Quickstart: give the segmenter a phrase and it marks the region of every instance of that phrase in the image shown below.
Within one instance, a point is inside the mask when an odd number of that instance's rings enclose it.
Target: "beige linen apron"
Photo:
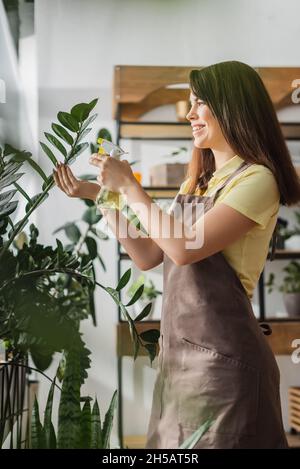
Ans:
[[[154,388],[152,408],[146,444],[146,448],[176,448],[209,418],[215,422],[194,448],[282,448],[287,446],[282,420],[279,391],[279,371],[273,354],[253,312],[250,300],[239,278],[222,253],[218,253],[189,265],[177,266],[164,254],[164,287],[157,375]],[[219,192],[239,173],[252,164],[243,162],[216,191],[213,196],[200,196],[188,194],[176,194],[175,203],[204,204],[204,212],[212,208]]]

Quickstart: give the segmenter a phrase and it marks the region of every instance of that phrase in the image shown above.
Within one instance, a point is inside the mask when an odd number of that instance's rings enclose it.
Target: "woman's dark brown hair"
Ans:
[[[190,74],[190,86],[194,95],[206,103],[217,120],[226,140],[235,153],[248,162],[264,165],[270,169],[276,178],[280,194],[280,203],[284,205],[292,205],[300,201],[300,183],[284,138],[280,126],[275,110],[269,95],[258,73],[251,67],[246,64],[236,61],[228,61],[209,66],[199,70],[192,70]],[[200,149],[194,148],[187,175],[190,179],[187,192],[193,193],[197,186],[202,189],[206,189],[209,180],[215,170],[214,156],[211,149]]]

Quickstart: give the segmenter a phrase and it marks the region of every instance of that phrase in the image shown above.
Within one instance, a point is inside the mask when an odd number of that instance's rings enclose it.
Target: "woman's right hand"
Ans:
[[[69,167],[69,166],[59,163],[56,168],[53,172],[54,179],[57,186],[65,193],[70,197],[88,199],[95,201],[97,195],[100,189],[100,185],[92,182],[80,180],[76,178]]]

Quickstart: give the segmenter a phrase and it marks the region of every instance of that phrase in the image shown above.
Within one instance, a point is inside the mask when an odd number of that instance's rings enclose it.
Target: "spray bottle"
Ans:
[[[109,190],[104,186],[102,186],[97,196],[96,202],[97,206],[104,208],[115,209],[121,210],[124,206],[125,202],[124,198],[121,194]],[[123,155],[127,153],[118,146],[107,140],[100,137],[97,141],[99,145],[98,154],[100,155],[104,155],[119,159]]]

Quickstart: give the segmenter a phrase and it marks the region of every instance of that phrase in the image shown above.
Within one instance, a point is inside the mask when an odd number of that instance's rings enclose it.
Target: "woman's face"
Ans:
[[[205,103],[205,102],[198,98],[191,92],[190,98],[191,104],[191,108],[189,112],[186,117],[191,123],[193,130],[194,143],[195,147],[204,149],[205,148],[218,148],[220,145],[225,143],[225,139],[222,133],[221,129],[217,120],[213,115],[209,108]]]

